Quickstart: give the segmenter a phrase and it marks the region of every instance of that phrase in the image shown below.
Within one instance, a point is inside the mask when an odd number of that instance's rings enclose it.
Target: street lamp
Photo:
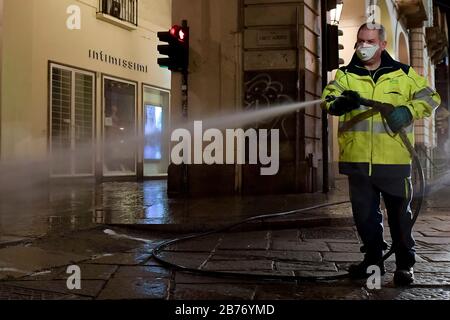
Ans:
[[[330,10],[330,14],[331,22],[332,25],[339,25],[340,20],[343,8],[343,1],[341,0],[337,0],[336,7],[336,8]]]

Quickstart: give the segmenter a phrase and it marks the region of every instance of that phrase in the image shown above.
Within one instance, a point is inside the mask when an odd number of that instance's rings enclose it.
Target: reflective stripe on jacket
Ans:
[[[392,59],[385,50],[382,55],[382,62],[379,68],[373,72],[364,68],[361,62],[355,55],[349,65],[338,69],[334,80],[327,85],[323,92],[323,98],[329,95],[339,96],[345,90],[357,91],[364,98],[389,103],[396,107],[405,106],[409,109],[415,120],[430,116],[436,108],[440,105],[441,101],[439,94],[428,86],[427,80],[416,73],[412,67],[400,63]],[[398,135],[393,137],[386,123],[382,121],[381,115],[378,113],[366,120],[360,122],[347,131],[338,130],[340,173],[349,174],[359,173],[371,175],[410,176],[411,156]],[[343,124],[357,115],[368,110],[364,105],[360,108],[339,117],[339,128],[342,128]],[[412,125],[406,129],[410,141],[414,146],[414,129]],[[321,105],[328,111],[332,102]]]

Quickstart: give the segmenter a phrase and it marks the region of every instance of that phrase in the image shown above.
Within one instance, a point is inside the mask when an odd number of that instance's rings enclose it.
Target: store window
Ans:
[[[144,131],[144,177],[159,177],[167,175],[169,163],[169,137],[168,133],[169,123],[169,105],[170,95],[168,91],[155,88],[148,86],[144,86],[143,93],[144,123],[143,127]]]
[[[103,138],[103,172],[104,176],[136,176],[136,154],[138,143],[136,124],[136,84],[107,77],[103,77],[104,93],[104,117],[103,121],[104,125]]]
[[[68,67],[50,64],[50,142],[51,164],[51,177],[94,176],[94,102],[95,98],[94,85],[94,74]]]

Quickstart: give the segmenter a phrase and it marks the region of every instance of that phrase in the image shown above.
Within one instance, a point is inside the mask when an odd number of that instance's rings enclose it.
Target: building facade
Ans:
[[[34,160],[48,162],[49,177],[94,177],[99,180],[123,178],[168,177],[169,192],[203,195],[324,192],[338,174],[337,118],[326,116],[317,104],[270,120],[250,122],[245,128],[277,129],[280,133],[278,174],[270,176],[261,176],[261,165],[241,164],[190,165],[186,167],[170,166],[171,131],[185,123],[182,96],[182,77],[158,66],[157,31],[167,31],[174,24],[187,20],[190,28],[189,91],[187,116],[189,121],[248,111],[271,109],[286,104],[319,99],[325,84],[333,78],[333,72],[327,72],[327,47],[330,10],[336,6],[336,1],[313,0],[73,0],[0,0],[0,156],[3,162]],[[411,65],[435,87],[435,66],[443,61],[448,43],[448,33],[445,19],[431,0],[394,1],[390,0],[344,0],[339,26],[344,34],[339,41],[345,46],[340,55],[346,65],[351,58],[358,28],[370,18],[381,22],[387,29],[388,52],[396,59]],[[416,142],[427,168],[427,177],[431,178],[437,140],[434,118],[416,122]],[[447,74],[440,83],[442,88],[448,88],[448,66],[443,68]]]
[[[188,20],[190,27],[189,107],[188,116],[190,121],[227,113],[275,108],[287,103],[319,99],[322,87],[321,38],[323,17],[321,4],[325,1],[315,0],[290,0],[286,1],[264,0],[195,0],[189,1],[173,0],[173,22]],[[231,194],[254,194],[311,192],[322,190],[323,168],[322,112],[318,104],[307,109],[283,115],[269,121],[255,121],[245,128],[278,129],[280,133],[279,172],[272,176],[260,176],[261,165],[243,164],[189,165],[187,169],[187,180],[189,195]],[[180,188],[181,170],[174,170],[173,175],[169,174],[169,185]],[[181,96],[174,90],[172,106],[181,105]],[[180,87],[180,75],[173,75],[172,88]],[[172,119],[176,119],[182,112],[174,109]]]
[[[166,175],[169,162],[169,145],[164,137],[169,130],[171,73],[157,66],[157,31],[169,28],[171,24],[171,0],[165,0],[2,0],[0,8],[1,82],[1,120],[0,124],[1,136],[0,155],[3,163],[19,161],[36,161],[48,163],[49,176],[56,178],[63,177],[94,177],[98,179],[124,177],[157,177]]]

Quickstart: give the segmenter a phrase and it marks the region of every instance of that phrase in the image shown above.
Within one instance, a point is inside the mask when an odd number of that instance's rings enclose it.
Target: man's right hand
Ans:
[[[342,93],[342,95],[337,97],[335,101],[331,105],[329,110],[332,115],[340,116],[359,108],[360,106],[360,96],[358,92],[349,90],[347,90]]]

